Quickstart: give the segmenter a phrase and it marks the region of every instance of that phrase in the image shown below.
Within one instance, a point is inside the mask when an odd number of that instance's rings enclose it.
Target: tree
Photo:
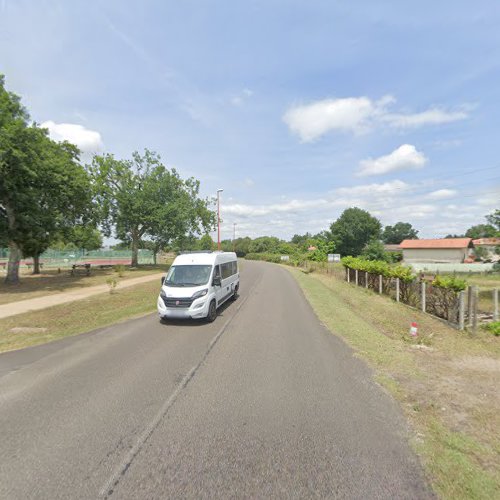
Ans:
[[[391,260],[388,254],[385,250],[384,246],[380,240],[373,239],[365,246],[363,250],[361,255],[367,260],[373,260],[385,261],[389,262]]]
[[[159,155],[146,149],[142,156],[137,152],[133,152],[131,160],[116,160],[113,155],[94,156],[91,171],[95,187],[95,196],[97,203],[101,208],[101,217],[105,234],[110,235],[113,228],[118,238],[124,240],[130,239],[132,252],[132,266],[138,266],[138,248],[143,237],[165,244],[175,241],[182,246],[186,243],[185,236],[212,230],[215,223],[215,213],[209,209],[209,201],[198,198],[199,182],[193,178],[182,180],[174,168],[169,170],[161,163]]]
[[[254,239],[249,246],[249,253],[278,253],[278,248],[280,244],[280,240],[276,237],[263,236]]]
[[[417,239],[418,230],[415,230],[410,223],[401,222],[397,222],[394,226],[386,226],[383,232],[383,236],[382,236],[384,243],[389,244],[397,244],[401,243],[404,239]]]
[[[90,224],[85,225],[81,224],[70,228],[69,233],[64,239],[66,243],[73,243],[78,249],[82,249],[86,251],[97,250],[102,247],[103,240],[101,232]]]
[[[337,252],[344,256],[358,256],[369,241],[373,239],[380,239],[381,233],[381,224],[379,220],[372,216],[366,211],[356,207],[346,209],[336,221],[331,224],[330,230],[335,246]]]
[[[494,212],[487,216],[486,217],[487,221],[492,225],[496,227],[497,230],[500,234],[500,209],[496,209]]]
[[[211,251],[214,250],[215,246],[214,241],[213,241],[211,236],[207,233],[201,237],[199,241],[198,246],[200,250],[207,250]]]
[[[474,226],[473,226],[468,229],[465,234],[466,237],[474,239],[486,238],[495,237],[498,232],[493,225],[489,224],[479,224]]]
[[[0,75],[0,226],[4,226],[9,248],[9,264],[6,283],[15,283],[19,282],[19,263],[21,256],[33,257],[35,262],[34,273],[39,272],[39,255],[66,229],[72,225],[85,219],[89,214],[91,205],[89,177],[78,159],[79,152],[76,147],[68,143],[56,143],[49,138],[46,130],[39,128],[36,124],[28,125],[29,116],[26,110],[21,106],[19,97],[5,90],[3,76]]]

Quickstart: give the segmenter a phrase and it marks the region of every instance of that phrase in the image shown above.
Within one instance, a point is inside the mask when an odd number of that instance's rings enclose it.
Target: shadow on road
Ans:
[[[161,318],[160,323],[164,325],[177,326],[184,326],[199,327],[207,324],[207,320],[205,318],[201,319],[184,319],[168,318],[170,319]],[[214,322],[217,322],[219,317],[224,317],[224,313],[235,301],[230,299],[219,307],[217,317]]]

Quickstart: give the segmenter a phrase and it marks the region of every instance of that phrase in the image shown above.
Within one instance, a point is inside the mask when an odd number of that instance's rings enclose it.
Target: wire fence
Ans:
[[[424,279],[405,282],[398,278],[390,278],[375,274],[344,267],[342,264],[338,264],[307,262],[303,266],[311,271],[319,271],[333,276],[338,279],[382,295],[388,296],[395,301],[417,309],[446,321],[452,326],[461,330],[468,328],[475,331],[480,323],[484,323],[500,320],[499,309],[499,301],[500,289],[495,287],[481,287],[473,285],[461,292],[432,285],[433,279]]]
[[[49,249],[40,256],[40,262],[43,268],[63,268],[70,267],[74,264],[83,262],[98,265],[113,265],[118,264],[131,265],[132,253],[130,250],[102,250],[104,249],[90,251],[80,250],[62,251]],[[147,249],[139,249],[138,256],[138,260],[139,264],[153,264],[154,259],[152,251]],[[4,268],[8,260],[9,254],[8,249],[0,249],[0,262]],[[21,261],[20,266],[26,268],[32,267],[34,259],[28,258]]]

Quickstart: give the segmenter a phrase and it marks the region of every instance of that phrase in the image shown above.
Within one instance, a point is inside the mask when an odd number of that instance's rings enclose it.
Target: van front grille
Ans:
[[[164,304],[165,302],[166,307],[173,308],[189,308],[194,300],[190,298],[175,298],[169,297],[167,298],[163,298]]]

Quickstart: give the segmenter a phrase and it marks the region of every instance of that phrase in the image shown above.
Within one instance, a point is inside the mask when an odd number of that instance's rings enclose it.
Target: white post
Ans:
[[[479,294],[479,290],[478,286],[473,286],[473,315],[472,330],[475,335],[477,333],[478,321],[478,312]]]
[[[396,278],[396,301],[399,302],[400,300],[400,279],[398,278]]]
[[[365,288],[368,289],[368,278],[369,274],[366,270],[365,272]]]
[[[383,288],[383,284],[382,275],[379,275],[379,294],[382,294]]]
[[[499,311],[498,288],[494,288],[496,289],[493,289],[493,321],[498,321],[499,319]]]
[[[358,285],[358,271],[356,268],[355,273],[355,284]]]
[[[347,267],[346,269],[347,271],[347,282],[350,283],[350,268]]]
[[[459,294],[459,328],[460,330],[464,330],[465,309],[465,291],[460,291]]]
[[[425,281],[422,281],[421,284],[421,308],[424,313],[426,310],[426,285]]]

